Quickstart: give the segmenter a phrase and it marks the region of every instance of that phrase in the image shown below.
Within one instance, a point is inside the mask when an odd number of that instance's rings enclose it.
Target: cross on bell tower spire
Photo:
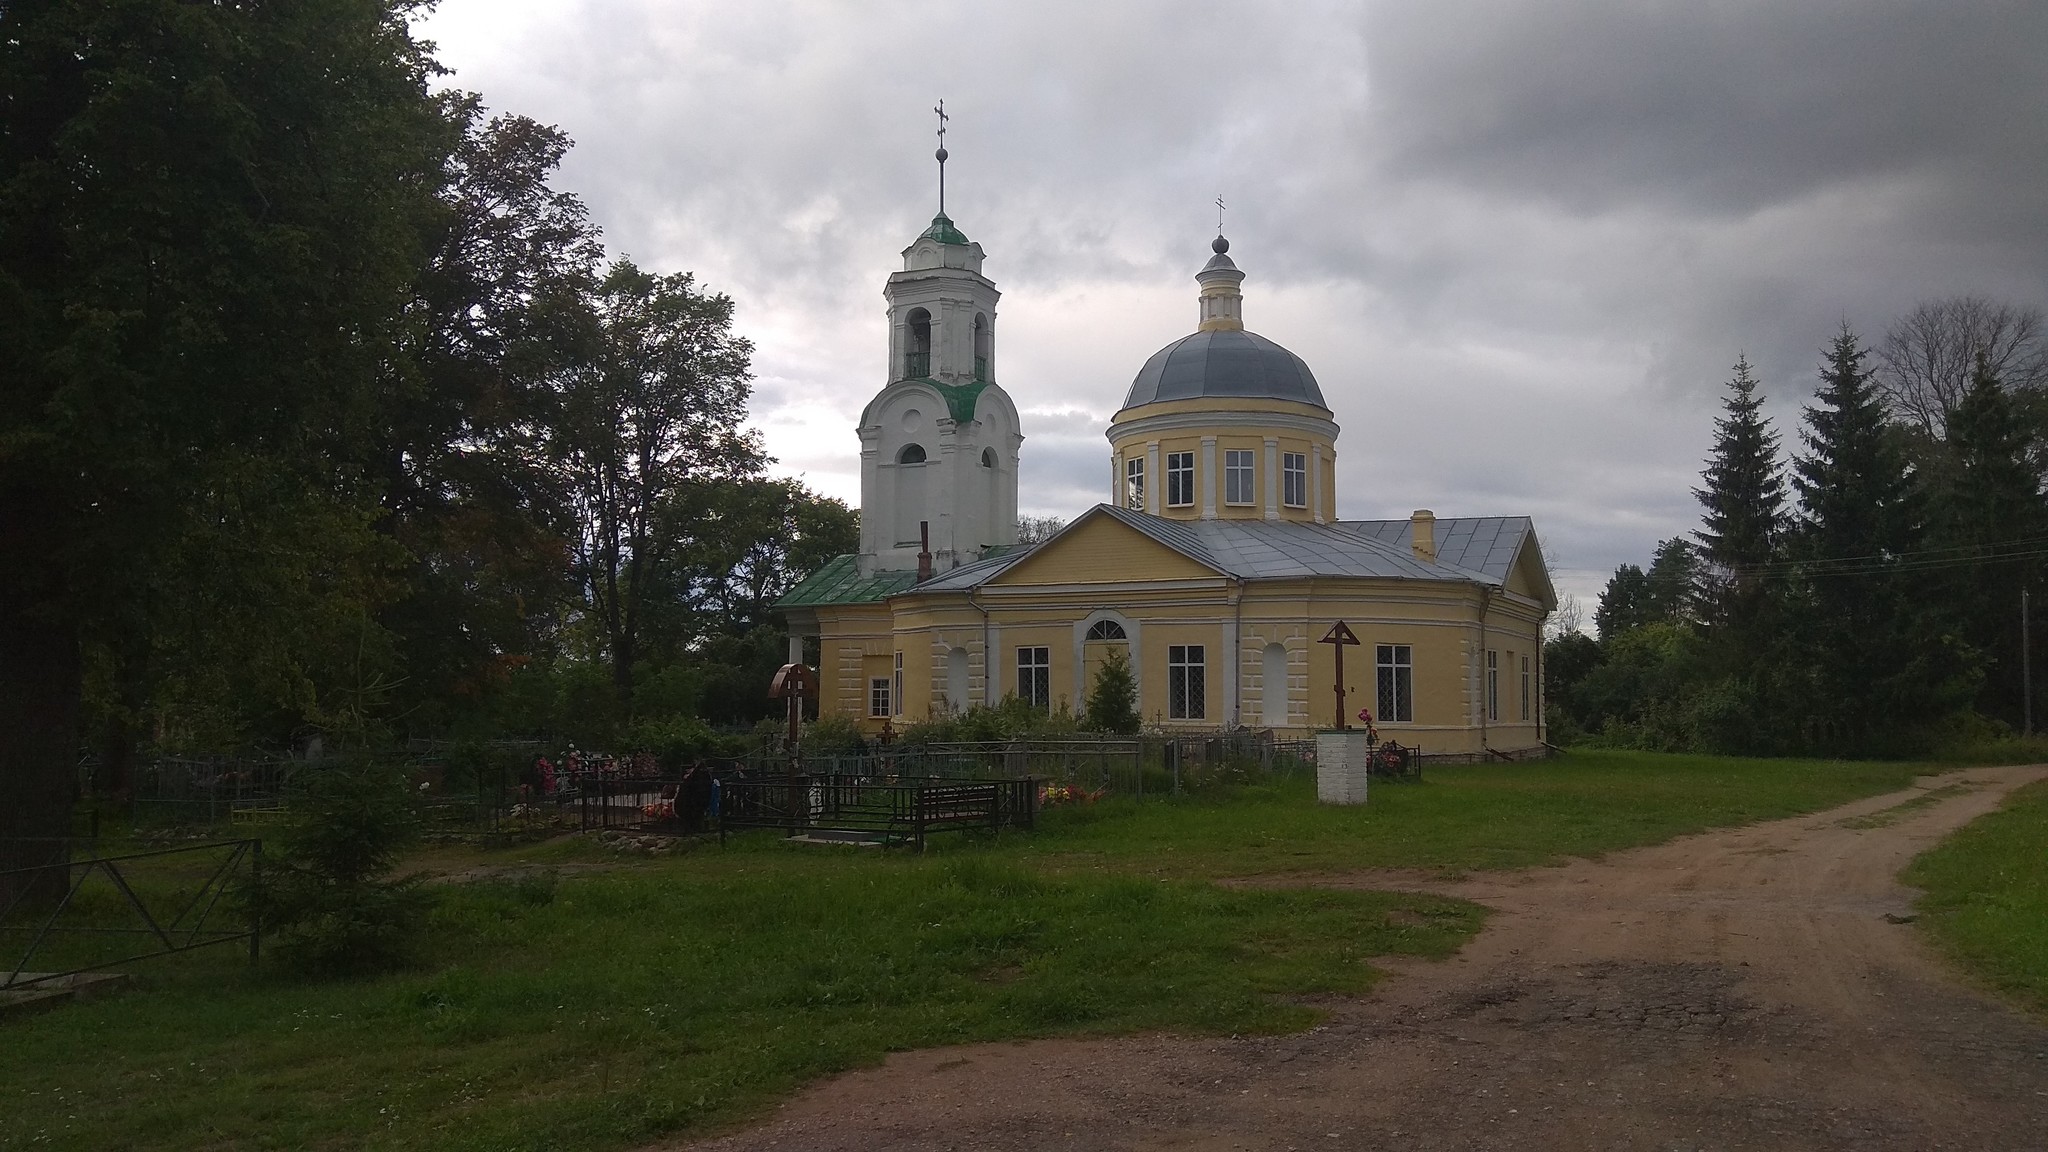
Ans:
[[[944,145],[944,137],[947,131],[946,125],[949,117],[944,108],[944,102],[942,98],[934,109],[938,119],[937,137],[938,145],[935,154],[939,167],[939,213],[942,217],[945,213],[945,193],[944,166],[950,155]]]

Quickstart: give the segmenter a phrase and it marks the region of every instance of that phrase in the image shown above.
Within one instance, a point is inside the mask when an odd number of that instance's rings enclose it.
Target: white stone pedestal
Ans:
[[[1364,729],[1320,731],[1316,736],[1318,801],[1330,804],[1367,804],[1371,749]]]

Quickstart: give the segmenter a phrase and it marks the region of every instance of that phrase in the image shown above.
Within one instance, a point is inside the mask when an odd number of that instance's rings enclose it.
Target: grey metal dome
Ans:
[[[1137,375],[1124,402],[1125,408],[1165,401],[1211,397],[1240,397],[1301,402],[1328,409],[1310,367],[1299,357],[1273,341],[1244,330],[1225,329],[1197,332],[1165,347],[1149,359]]]

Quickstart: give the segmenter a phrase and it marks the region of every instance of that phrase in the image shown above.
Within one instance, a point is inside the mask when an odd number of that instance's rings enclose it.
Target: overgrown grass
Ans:
[[[1021,851],[1051,863],[1105,865],[1175,875],[1226,876],[1399,868],[1445,871],[1528,867],[1648,844],[1702,830],[1804,813],[1907,786],[1916,776],[1934,770],[1924,763],[1757,759],[1576,749],[1550,762],[1431,768],[1422,783],[1374,783],[1366,807],[1316,806],[1313,781],[1305,778],[1241,790],[1225,801],[1104,801],[1093,812],[1056,813],[1046,833],[1032,838]]]
[[[247,979],[230,966],[150,990],[6,1025],[0,1055],[0,1145],[72,1148],[608,1148],[729,1120],[806,1081],[905,1048],[1010,1037],[1158,1029],[1254,1033],[1303,1027],[1314,1013],[1288,997],[1364,990],[1374,954],[1445,955],[1479,924],[1474,906],[1422,897],[1309,891],[1251,892],[1125,876],[1047,876],[990,858],[941,860],[813,855],[758,845],[551,883],[498,881],[448,889],[436,918],[440,956],[432,971],[368,982],[321,985]]]
[[[2000,809],[1976,820],[1915,861],[1903,878],[1927,892],[1919,903],[1923,924],[1964,967],[2041,1015],[2048,1016],[2048,783],[2039,783],[2013,794]]]
[[[1116,802],[1048,813],[1035,833],[943,842],[926,858],[864,850],[795,850],[759,834],[671,859],[616,861],[581,839],[484,854],[437,848],[427,862],[440,873],[512,868],[511,877],[447,887],[434,918],[432,962],[420,972],[360,982],[312,984],[246,974],[231,950],[137,970],[145,983],[121,997],[0,1024],[0,1147],[610,1149],[732,1123],[809,1080],[903,1049],[974,1040],[1157,1029],[1237,1033],[1299,1028],[1314,1016],[1301,997],[1359,992],[1372,981],[1372,955],[1446,955],[1479,926],[1476,906],[1412,895],[1214,886],[1206,878],[1393,867],[1445,870],[1518,867],[1650,843],[1699,829],[1808,811],[1903,785],[1925,767],[1599,753],[1544,763],[1433,770],[1424,784],[1377,787],[1368,808],[1320,808],[1306,779],[1179,801]]]

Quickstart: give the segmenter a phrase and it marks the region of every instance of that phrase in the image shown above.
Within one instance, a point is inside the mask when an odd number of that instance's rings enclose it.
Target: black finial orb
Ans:
[[[943,164],[949,157],[949,152],[943,147],[936,149],[935,156],[937,161]]]
[[[1220,234],[1212,242],[1212,251],[1218,254],[1222,254],[1227,253],[1229,246],[1228,240]]]

